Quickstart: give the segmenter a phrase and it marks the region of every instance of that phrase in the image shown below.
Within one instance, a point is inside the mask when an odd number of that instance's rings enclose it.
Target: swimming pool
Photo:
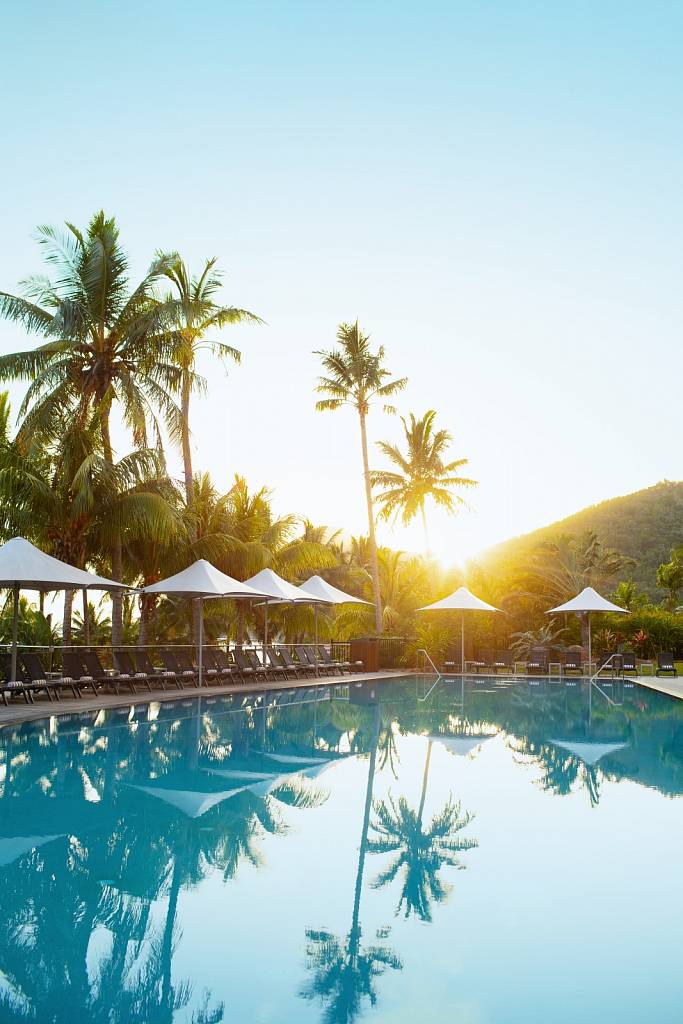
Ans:
[[[440,681],[409,678],[360,687],[256,697],[187,699],[5,728],[0,735],[0,1021],[83,1022],[286,1024],[293,1022],[496,1022],[681,1022],[683,897],[683,703],[636,686],[607,685],[602,693],[552,681]]]

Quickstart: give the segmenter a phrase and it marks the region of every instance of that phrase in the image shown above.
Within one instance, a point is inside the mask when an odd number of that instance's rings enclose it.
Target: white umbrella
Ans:
[[[592,674],[592,651],[591,612],[604,612],[624,614],[629,614],[628,610],[614,604],[603,597],[591,587],[587,587],[576,596],[560,606],[549,610],[546,614],[567,613],[586,614],[588,622],[588,656],[589,678]]]
[[[628,743],[609,743],[597,741],[576,741],[560,739],[550,739],[552,744],[568,751],[581,759],[588,765],[593,766],[604,757],[616,751],[627,747]]]
[[[157,786],[145,786],[131,783],[131,787],[159,799],[181,811],[186,817],[194,819],[202,816],[213,807],[249,788],[245,785],[225,791],[215,792],[191,789],[174,789]]]
[[[293,603],[311,603],[313,599],[304,597],[296,586],[283,579],[271,569],[267,568],[262,570],[246,581],[247,585],[263,592],[267,597],[264,603],[265,607],[263,658],[264,667],[266,663],[266,651],[268,643],[268,611],[270,603],[282,604]]]
[[[349,594],[335,587],[318,575],[313,575],[297,589],[309,597],[320,603],[336,605],[347,603],[352,603],[372,605],[371,602]]]
[[[317,616],[319,604],[339,605],[349,603],[372,605],[371,602],[346,593],[332,585],[318,575],[314,575],[298,588],[314,605],[315,660],[316,664],[316,677],[318,673],[318,621]]]
[[[203,666],[203,600],[207,598],[228,598],[238,600],[252,600],[266,598],[266,594],[242,582],[236,580],[219,570],[205,559],[199,559],[189,567],[169,578],[143,588],[142,594],[173,594],[202,601],[199,623],[198,652],[199,686],[202,686]]]
[[[12,682],[16,679],[19,594],[22,589],[42,591],[99,589],[108,591],[129,589],[126,585],[75,567],[43,552],[23,537],[14,537],[0,547],[0,588],[13,589],[13,616],[11,670]]]
[[[491,612],[498,612],[499,610],[476,596],[467,587],[461,586],[450,595],[432,604],[418,609],[418,611],[438,611],[459,610],[461,614],[461,673],[465,674],[465,628],[464,624],[465,620],[464,613],[468,611]]]
[[[470,735],[454,736],[434,734],[426,737],[431,741],[440,743],[451,753],[457,756],[466,756],[470,754],[488,740],[492,738],[492,734],[480,735],[476,736]]]
[[[15,861],[25,854],[41,846],[63,837],[63,833],[62,834],[48,835],[5,837],[0,838],[0,866],[5,866]]]

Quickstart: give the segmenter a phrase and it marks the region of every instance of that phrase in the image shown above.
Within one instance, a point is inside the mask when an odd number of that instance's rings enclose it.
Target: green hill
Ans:
[[[481,561],[490,562],[500,557],[513,560],[538,544],[558,536],[577,536],[593,530],[604,544],[634,559],[636,564],[629,574],[639,587],[649,592],[652,597],[663,596],[655,584],[656,569],[661,563],[669,560],[672,547],[683,544],[683,481],[676,482],[664,481],[651,487],[631,494],[610,499],[582,510],[564,519],[525,535],[504,542],[486,551]]]

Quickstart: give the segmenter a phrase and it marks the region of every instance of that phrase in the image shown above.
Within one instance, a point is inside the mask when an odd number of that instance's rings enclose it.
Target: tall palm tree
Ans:
[[[240,362],[241,354],[239,350],[216,338],[206,336],[228,325],[242,322],[263,323],[259,317],[244,309],[219,304],[215,299],[222,282],[222,275],[215,269],[217,258],[207,260],[200,276],[191,276],[184,261],[177,254],[167,257],[160,253],[158,257],[165,265],[164,275],[173,284],[173,291],[162,300],[173,327],[172,336],[173,340],[172,361],[181,370],[179,383],[181,416],[180,425],[180,438],[182,451],[186,500],[188,508],[192,509],[194,494],[192,456],[190,442],[190,403],[192,390],[202,388],[204,383],[195,372],[197,353],[203,349],[208,350],[225,361]]]
[[[378,633],[382,633],[382,609],[371,482],[368,455],[366,421],[371,405],[378,400],[382,402],[385,412],[395,412],[395,408],[386,401],[404,389],[408,378],[390,379],[390,372],[383,364],[385,353],[381,345],[375,354],[370,349],[369,336],[362,333],[357,320],[354,324],[340,323],[337,333],[338,348],[329,351],[321,350],[315,352],[320,358],[326,375],[319,378],[316,392],[328,396],[315,403],[318,411],[337,410],[346,405],[356,410],[359,418],[366,499],[375,613],[375,625]]]
[[[373,709],[373,726],[363,819],[355,884],[351,926],[347,935],[340,937],[327,930],[307,929],[307,965],[313,974],[311,981],[300,990],[301,997],[308,1000],[318,997],[325,1007],[323,1019],[327,1024],[352,1024],[363,1010],[363,1001],[368,999],[372,1006],[377,1000],[375,980],[388,969],[401,970],[403,965],[398,956],[385,945],[379,943],[363,945],[360,912],[361,897],[369,828],[380,727],[380,708],[377,704]]]
[[[156,258],[137,287],[129,289],[127,258],[120,243],[116,222],[101,211],[93,216],[85,233],[69,222],[64,233],[47,226],[38,228],[38,237],[54,275],[32,277],[25,281],[23,297],[0,291],[0,317],[22,324],[30,334],[43,336],[46,341],[35,349],[0,356],[0,380],[30,380],[20,412],[22,437],[29,438],[36,434],[59,435],[65,412],[74,411],[85,420],[94,410],[98,411],[105,460],[112,466],[115,460],[110,427],[111,410],[116,402],[137,446],[147,447],[147,430],[151,424],[159,447],[162,441],[156,412],[161,412],[172,435],[180,435],[180,414],[171,394],[179,385],[180,371],[172,362],[172,340],[167,308],[150,297],[154,286],[169,265],[166,257]],[[110,576],[119,581],[122,577],[122,546],[120,536],[112,536]],[[119,593],[113,595],[112,636],[114,644],[120,644],[122,627],[122,599]]]
[[[430,554],[425,507],[428,498],[451,513],[466,503],[461,495],[452,493],[457,489],[476,487],[478,481],[459,475],[460,471],[469,461],[465,458],[444,462],[444,456],[453,438],[447,430],[435,430],[434,423],[436,415],[435,410],[428,410],[419,420],[411,413],[408,421],[401,416],[407,448],[405,455],[396,445],[378,441],[377,446],[396,469],[371,471],[371,486],[385,488],[377,497],[381,508],[380,516],[387,521],[400,515],[404,525],[408,525],[419,512],[421,518],[425,542],[425,553]]]

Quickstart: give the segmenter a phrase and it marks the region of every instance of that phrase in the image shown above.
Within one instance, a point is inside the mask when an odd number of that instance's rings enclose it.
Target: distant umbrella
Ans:
[[[591,587],[587,587],[576,596],[560,606],[549,610],[546,614],[569,613],[586,614],[588,622],[588,655],[589,677],[592,676],[592,657],[591,612],[629,614],[628,610],[613,603],[603,597]]]
[[[450,595],[430,605],[418,609],[418,611],[445,611],[456,610],[461,612],[461,672],[464,676],[465,670],[465,620],[464,616],[466,611],[493,612],[501,611],[474,595],[468,588],[462,586]]]

